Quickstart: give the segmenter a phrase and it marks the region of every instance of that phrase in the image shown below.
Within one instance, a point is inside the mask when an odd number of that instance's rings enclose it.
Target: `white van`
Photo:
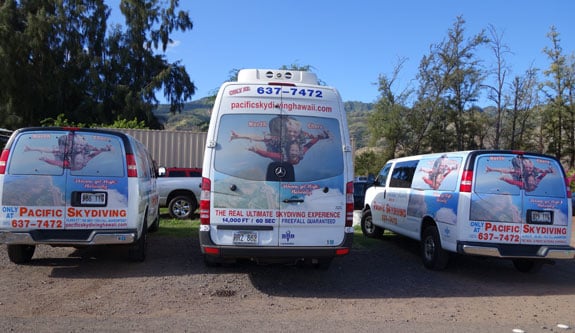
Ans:
[[[481,150],[423,155],[400,158],[389,161],[381,170],[373,186],[367,190],[361,223],[363,234],[369,237],[381,237],[385,229],[421,241],[423,265],[431,269],[442,269],[447,266],[450,252],[512,259],[515,267],[521,272],[536,271],[544,262],[556,259],[571,259],[575,257],[575,250],[570,243],[572,230],[571,209],[571,196],[561,164],[553,156],[517,151],[496,151]]]
[[[26,128],[15,131],[6,145],[0,157],[0,243],[6,244],[10,260],[15,263],[26,263],[32,259],[37,244],[46,244],[56,246],[85,246],[107,244],[126,244],[129,248],[129,258],[135,261],[145,260],[147,244],[146,237],[148,229],[155,231],[159,226],[159,204],[155,168],[151,156],[143,144],[126,134],[108,130],[69,128],[47,128]]]
[[[352,151],[343,104],[336,89],[319,85],[315,74],[302,71],[247,69],[239,72],[237,82],[224,83],[218,93],[211,117],[204,158],[202,189],[200,208],[200,245],[207,265],[240,258],[262,261],[306,261],[318,266],[328,267],[333,258],[349,253],[353,236],[353,176]]]

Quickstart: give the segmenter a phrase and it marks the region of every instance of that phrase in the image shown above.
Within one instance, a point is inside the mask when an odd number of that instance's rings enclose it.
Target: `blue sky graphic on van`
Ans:
[[[474,192],[472,196],[470,211],[470,219],[480,221],[490,221],[516,223],[525,222],[527,211],[531,210],[542,211],[554,211],[554,225],[566,225],[568,204],[565,199],[566,195],[566,188],[563,174],[560,167],[554,160],[537,157],[506,155],[490,155],[479,157],[476,163]]]
[[[311,181],[334,177],[343,173],[342,140],[340,135],[339,122],[333,118],[326,118],[302,116],[283,116],[263,114],[232,114],[222,116],[218,134],[214,165],[217,171],[233,176],[253,180],[263,180],[268,179],[268,166],[273,162],[278,163],[286,168],[288,173],[293,172],[289,181]]]
[[[458,170],[461,165],[462,157],[449,157],[445,154],[444,154],[436,158],[422,159],[419,163],[415,172],[413,180],[412,187],[418,189],[422,189],[445,190],[454,191],[456,187]]]

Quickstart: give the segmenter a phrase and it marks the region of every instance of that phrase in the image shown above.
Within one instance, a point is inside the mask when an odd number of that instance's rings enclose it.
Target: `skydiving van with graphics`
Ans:
[[[353,175],[352,152],[343,104],[337,89],[319,85],[315,74],[302,71],[246,69],[239,72],[237,82],[224,83],[218,93],[211,117],[204,158],[202,191],[200,207],[200,244],[206,265],[210,265],[242,258],[257,261],[276,261],[307,262],[317,266],[328,267],[334,257],[347,255],[351,247],[353,232]]]
[[[128,247],[128,256],[135,261],[144,261],[146,253],[148,230],[155,231],[159,226],[159,201],[154,163],[145,146],[130,136],[122,133],[108,130],[69,128],[46,128],[23,128],[14,132],[1,154],[0,165],[0,243],[6,244],[10,260],[15,263],[26,263],[32,259],[36,246],[41,244],[79,247],[95,245],[124,244]]]
[[[523,272],[536,271],[545,263],[558,259],[574,259],[575,253],[574,244],[570,244],[572,232],[572,219],[571,194],[562,165],[553,156],[517,151],[489,151],[485,150],[432,154],[400,158],[389,161],[381,170],[373,186],[367,190],[361,221],[361,225],[364,235],[375,238],[381,237],[385,229],[420,241],[423,263],[427,268],[439,270],[447,266],[450,252],[454,253],[511,259],[516,269]]]

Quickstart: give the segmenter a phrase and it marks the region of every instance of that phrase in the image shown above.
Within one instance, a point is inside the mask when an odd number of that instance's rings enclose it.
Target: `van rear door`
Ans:
[[[469,239],[473,241],[530,245],[569,245],[571,225],[571,218],[569,208],[569,198],[566,186],[564,172],[560,164],[554,159],[548,156],[532,154],[490,153],[477,155],[474,172],[474,188],[471,198],[470,207]]]
[[[121,137],[104,133],[75,131],[72,137],[72,143],[67,182],[67,228],[114,229],[128,228],[128,197],[129,187],[126,166],[126,152]],[[144,155],[134,153],[130,156],[136,157]],[[139,165],[144,165],[140,160]]]
[[[284,151],[283,165],[293,169],[293,179],[284,178],[280,182],[280,195],[279,244],[283,246],[338,246],[343,242],[346,217],[346,181],[347,168],[343,150],[345,146],[342,136],[344,132],[339,118],[343,112],[340,108],[338,95],[331,89],[323,89],[319,87],[282,87],[282,112],[285,125],[283,127],[282,144]]]
[[[21,225],[15,224],[17,228],[49,230],[80,229],[125,228],[127,224],[127,179],[125,173],[123,145],[117,136],[61,130],[23,131],[13,145],[7,171],[4,178],[2,205],[13,207],[15,214],[12,220],[23,221]],[[82,237],[78,234],[72,237]]]

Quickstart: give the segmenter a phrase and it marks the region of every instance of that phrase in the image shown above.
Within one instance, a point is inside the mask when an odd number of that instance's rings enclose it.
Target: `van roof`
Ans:
[[[238,77],[237,82],[246,83],[265,82],[298,83],[317,85],[319,84],[316,74],[307,71],[287,70],[259,69],[243,69],[238,72]]]

